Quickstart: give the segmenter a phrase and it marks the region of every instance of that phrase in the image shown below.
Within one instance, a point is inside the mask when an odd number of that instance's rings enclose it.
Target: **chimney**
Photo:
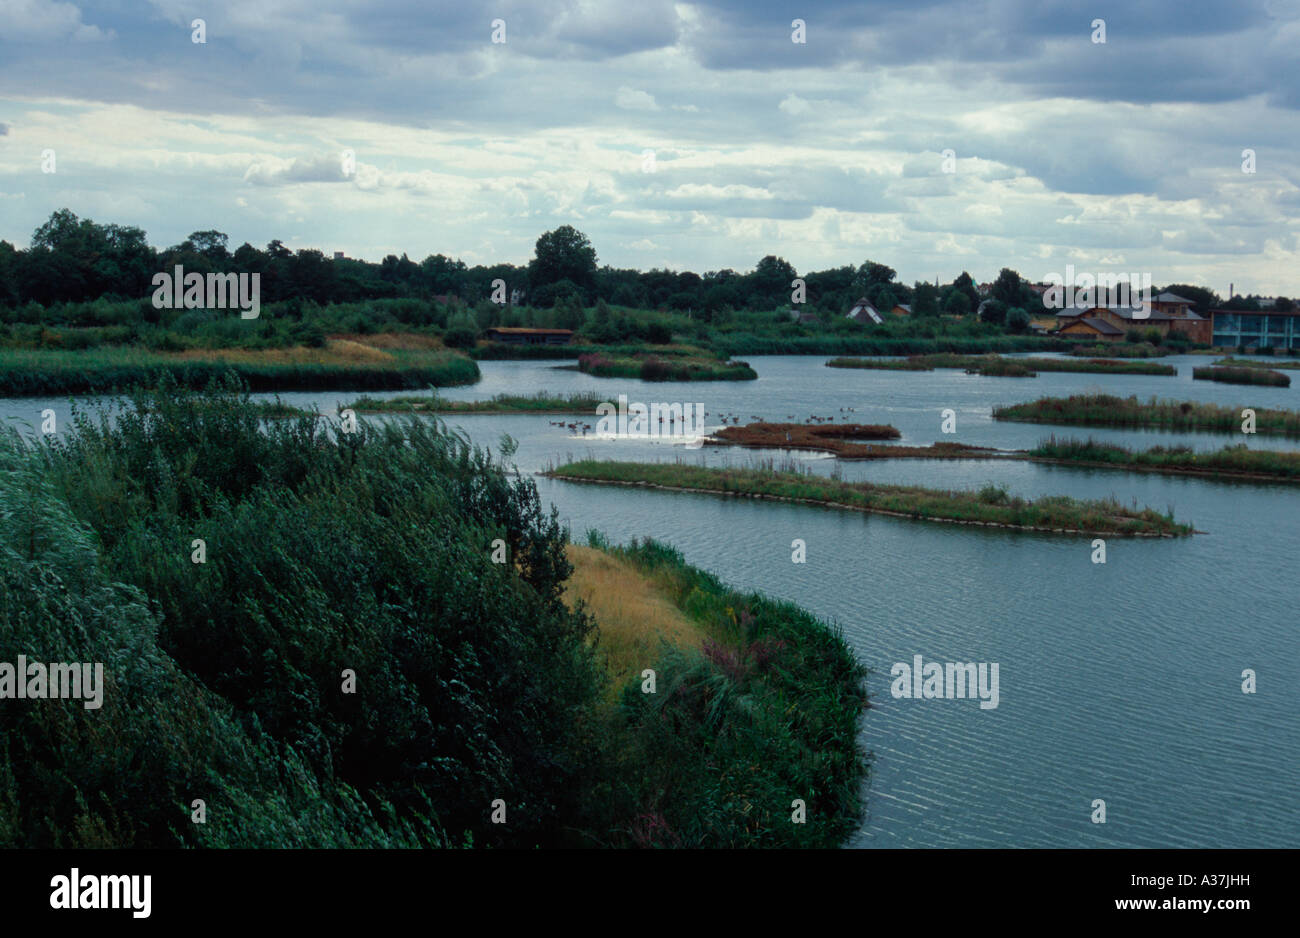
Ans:
[[[1230,283],[1229,300],[1235,295],[1234,288],[1234,284]]]

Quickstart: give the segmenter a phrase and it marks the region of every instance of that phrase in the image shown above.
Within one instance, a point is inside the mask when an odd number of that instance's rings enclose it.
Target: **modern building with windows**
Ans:
[[[1237,347],[1242,346],[1258,348],[1300,349],[1300,310],[1282,311],[1247,311],[1214,309],[1209,312],[1213,323],[1213,335],[1212,344],[1216,347]]]

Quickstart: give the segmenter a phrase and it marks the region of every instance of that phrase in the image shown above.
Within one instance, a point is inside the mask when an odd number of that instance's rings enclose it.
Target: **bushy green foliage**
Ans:
[[[263,731],[255,713],[239,713],[183,669],[159,644],[160,620],[143,591],[111,577],[92,528],[77,519],[49,476],[47,462],[10,431],[0,434],[0,644],[0,661],[96,662],[104,665],[103,706],[87,710],[79,700],[6,701],[0,712],[0,847],[159,847],[183,845],[293,847],[442,845],[445,840],[431,818],[396,819],[381,801],[368,804],[347,785],[319,773],[294,750]],[[191,824],[191,802],[205,801],[209,824]]]
[[[103,707],[87,711],[79,700],[8,701],[0,715],[0,845],[64,847],[342,847],[629,845],[834,845],[854,826],[862,771],[856,724],[863,700],[860,669],[842,638],[793,607],[733,594],[665,549],[646,545],[640,559],[670,567],[683,610],[707,622],[716,643],[684,664],[660,663],[669,691],[657,702],[630,697],[615,714],[604,704],[607,678],[593,648],[591,619],[561,599],[570,568],[556,512],[544,513],[534,485],[435,421],[411,419],[361,425],[352,433],[313,414],[266,423],[233,377],[198,394],[167,384],[95,413],[79,412],[63,435],[31,443],[8,431],[0,442],[0,659],[104,663]],[[809,824],[789,823],[791,798],[807,800]],[[492,802],[507,804],[507,824],[490,824]],[[206,803],[207,823],[191,823],[193,800]],[[509,563],[491,560],[496,538],[505,541]],[[344,670],[354,672],[356,693],[344,693]],[[194,563],[195,538],[204,540],[205,563]]]
[[[324,843],[337,815],[337,841],[439,844],[443,830],[490,845],[556,844],[581,814],[573,781],[584,761],[583,733],[601,680],[585,640],[591,624],[559,601],[568,568],[557,518],[543,514],[532,481],[511,479],[489,456],[427,421],[392,422],[347,433],[309,417],[264,426],[232,386],[198,395],[171,388],[136,397],[114,423],[82,413],[67,437],[26,452],[10,440],[6,483],[29,491],[23,499],[4,497],[4,619],[18,623],[5,638],[4,652],[106,661],[110,687],[102,715],[74,711],[74,704],[4,709],[7,741],[3,794],[19,811],[8,836],[16,842],[159,846],[202,838],[180,805],[208,794],[210,820],[202,829],[226,845],[283,845],[297,836],[279,815],[321,819],[301,839]],[[490,802],[500,797],[510,805],[510,824],[489,824]],[[491,541],[507,543],[511,564],[491,563]],[[191,562],[192,539],[206,540],[206,564]],[[343,669],[355,670],[357,694],[341,693]],[[66,794],[46,792],[61,772]]]

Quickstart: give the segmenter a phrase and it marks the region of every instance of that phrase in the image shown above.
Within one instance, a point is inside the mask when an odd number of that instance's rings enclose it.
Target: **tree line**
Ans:
[[[294,299],[325,304],[396,298],[455,298],[471,306],[485,300],[543,308],[579,309],[597,304],[677,312],[710,323],[735,310],[766,311],[788,307],[825,314],[844,313],[862,296],[883,312],[905,303],[914,317],[979,314],[982,319],[1019,331],[1044,310],[1039,295],[1017,271],[1004,267],[985,297],[965,270],[948,284],[899,282],[894,268],[872,260],[800,274],[791,263],[775,255],[764,256],[749,273],[728,268],[700,273],[663,269],[639,270],[601,265],[588,236],[566,224],[539,236],[529,264],[468,265],[441,253],[414,262],[407,254],[386,256],[380,263],[328,256],[314,248],[291,250],[277,239],[260,249],[246,242],[231,251],[227,234],[216,230],[195,231],[177,245],[160,249],[150,245],[140,227],[97,223],[63,208],[36,229],[26,251],[0,240],[0,305],[6,307],[149,297],[154,274],[182,265],[187,273],[261,273],[263,304]],[[1234,297],[1225,303],[1211,291],[1183,283],[1164,288],[1194,300],[1197,308],[1261,309],[1258,297]],[[803,295],[795,299],[795,279],[803,280]],[[1290,309],[1290,301],[1280,297],[1279,308]]]

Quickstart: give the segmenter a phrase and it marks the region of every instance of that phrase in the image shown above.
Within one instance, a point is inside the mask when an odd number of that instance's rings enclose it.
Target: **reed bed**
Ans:
[[[1181,536],[1195,533],[1191,525],[1175,521],[1171,512],[1124,506],[1114,499],[1085,501],[1057,495],[1032,501],[1010,495],[1004,488],[990,485],[979,491],[949,491],[916,487],[847,482],[806,473],[760,468],[715,468],[679,463],[652,463],[582,460],[549,469],[545,475],[569,481],[637,486],[812,503],[855,510],[897,515],[920,520],[952,522],[1060,533],[1126,536]]]
[[[1261,367],[1236,367],[1198,366],[1193,369],[1193,380],[1208,380],[1226,383],[1281,387],[1290,387],[1291,380],[1289,376],[1278,371]]]
[[[1052,424],[1156,428],[1179,431],[1242,432],[1244,407],[1232,407],[1203,403],[1152,398],[1144,402],[1134,395],[1127,398],[1103,394],[1086,394],[1067,397],[1048,397],[1015,405],[995,407],[992,413],[993,419]],[[1300,413],[1290,410],[1251,408],[1255,414],[1255,428],[1258,433],[1300,437]]]

